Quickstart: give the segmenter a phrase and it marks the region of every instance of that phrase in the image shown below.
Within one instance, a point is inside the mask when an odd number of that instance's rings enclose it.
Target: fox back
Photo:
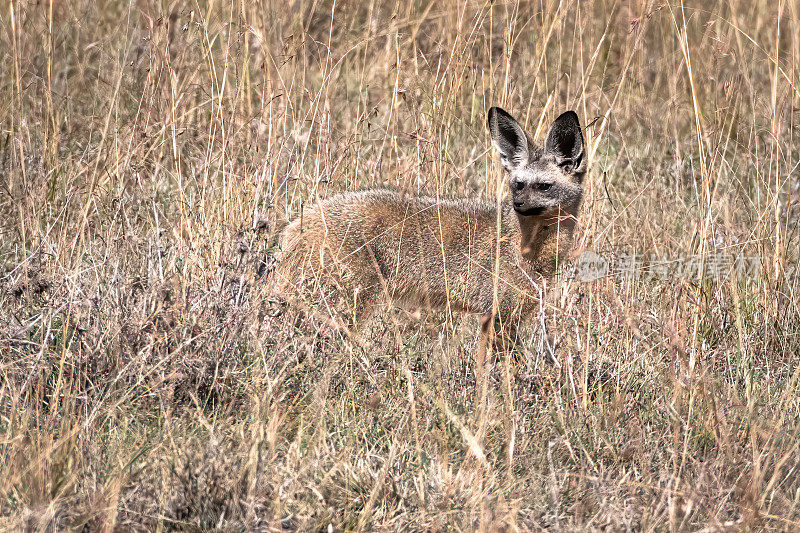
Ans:
[[[506,317],[517,311],[525,314],[537,307],[539,281],[551,277],[570,246],[586,170],[582,135],[576,113],[570,111],[558,117],[551,127],[543,148],[534,143],[515,119],[500,108],[491,108],[487,119],[491,136],[507,175],[512,198],[500,203],[495,201],[411,195],[383,188],[338,194],[307,208],[284,229],[281,241],[281,256],[276,272],[281,292],[291,299],[298,291],[326,287],[316,305],[328,305],[333,292],[352,304],[360,318],[369,313],[377,302],[385,299],[410,305]]]

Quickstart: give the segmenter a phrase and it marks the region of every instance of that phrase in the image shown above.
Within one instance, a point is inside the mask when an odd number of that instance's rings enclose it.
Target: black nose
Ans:
[[[521,208],[524,204],[524,202],[523,201],[519,201],[515,200],[513,203],[515,208]]]

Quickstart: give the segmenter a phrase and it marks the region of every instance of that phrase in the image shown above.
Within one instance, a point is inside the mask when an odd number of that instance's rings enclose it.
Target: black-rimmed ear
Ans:
[[[548,133],[545,143],[545,152],[554,155],[558,164],[567,172],[571,172],[580,167],[584,152],[584,145],[582,133],[578,117],[574,111],[567,111],[559,116],[553,123]]]
[[[498,107],[491,107],[488,112],[487,121],[492,140],[500,155],[502,164],[508,171],[526,164],[529,158],[529,149],[528,138],[522,127],[509,113]]]

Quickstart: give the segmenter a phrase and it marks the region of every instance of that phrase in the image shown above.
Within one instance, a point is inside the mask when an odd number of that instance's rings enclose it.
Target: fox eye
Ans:
[[[552,185],[552,183],[540,183],[536,184],[535,188],[540,191],[546,191],[550,189]]]
[[[524,182],[517,180],[513,182],[513,186],[514,190],[519,191],[521,191],[524,187]]]

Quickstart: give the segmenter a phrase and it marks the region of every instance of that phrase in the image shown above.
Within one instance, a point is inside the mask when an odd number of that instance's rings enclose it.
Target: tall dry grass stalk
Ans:
[[[0,327],[0,527],[4,529],[364,529],[538,530],[543,528],[665,530],[795,529],[800,526],[798,230],[800,191],[800,5],[790,0],[532,2],[166,2],[10,1],[0,12]],[[354,341],[297,314],[271,314],[267,288],[276,232],[303,205],[340,190],[382,185],[431,194],[503,197],[502,177],[492,159],[484,115],[490,105],[502,105],[538,134],[564,109],[577,109],[592,161],[576,244],[611,261],[610,274],[584,283],[569,264],[525,332],[523,357],[493,356],[477,361],[475,318],[442,313],[415,320],[400,310],[387,309]],[[683,266],[662,276],[623,266],[633,255]]]

